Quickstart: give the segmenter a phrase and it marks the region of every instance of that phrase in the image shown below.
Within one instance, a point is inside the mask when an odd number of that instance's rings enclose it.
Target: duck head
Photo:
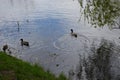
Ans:
[[[73,29],[71,29],[71,33],[73,33]]]
[[[22,43],[23,41],[23,39],[19,39],[21,40]]]

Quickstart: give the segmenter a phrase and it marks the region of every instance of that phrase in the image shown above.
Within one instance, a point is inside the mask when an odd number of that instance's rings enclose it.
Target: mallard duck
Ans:
[[[8,48],[8,45],[7,44],[2,46],[4,47],[2,48],[5,53]]]
[[[75,37],[76,38],[77,38],[77,34],[73,32],[73,29],[71,29],[71,35]]]
[[[20,39],[21,41],[21,46],[23,46],[24,45],[29,47],[29,42],[25,41],[22,40],[24,39]]]

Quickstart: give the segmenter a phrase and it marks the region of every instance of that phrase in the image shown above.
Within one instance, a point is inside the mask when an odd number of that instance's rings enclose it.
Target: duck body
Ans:
[[[21,46],[28,46],[29,48],[29,42],[25,41],[22,40],[24,39],[20,39],[21,41]]]
[[[77,34],[73,33],[70,34],[75,37],[76,38],[77,38]]]
[[[75,36],[73,37],[77,38],[77,34],[73,32],[73,29],[71,29],[71,36]]]
[[[2,46],[4,47],[2,48],[5,53],[8,48],[8,45],[7,44]]]

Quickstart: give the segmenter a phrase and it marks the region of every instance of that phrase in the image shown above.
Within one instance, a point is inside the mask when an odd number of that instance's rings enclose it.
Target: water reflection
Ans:
[[[10,48],[11,48],[12,54],[12,55],[32,63],[37,63],[42,65],[45,69],[49,69],[56,74],[58,74],[63,71],[63,72],[67,73],[71,69],[76,68],[76,64],[79,62],[79,58],[78,54],[85,56],[89,55],[85,53],[93,40],[97,41],[95,43],[100,42],[101,36],[110,40],[114,40],[119,43],[118,35],[119,37],[119,32],[114,30],[115,31],[111,31],[107,29],[96,29],[92,28],[87,24],[86,24],[82,18],[80,22],[78,22],[80,16],[79,9],[79,4],[77,1],[69,0],[50,0],[52,1],[46,0],[0,0],[0,44],[2,48],[2,45],[7,43]],[[20,45],[20,41],[18,41],[22,38],[30,43],[30,48],[24,47],[22,48]],[[77,32],[78,36],[78,38],[71,37],[70,32],[71,27],[72,28]]]
[[[30,0],[0,0],[1,1],[0,6],[0,21],[11,21],[22,20],[20,19],[24,18],[31,13],[32,10],[33,12],[34,5],[34,1]]]

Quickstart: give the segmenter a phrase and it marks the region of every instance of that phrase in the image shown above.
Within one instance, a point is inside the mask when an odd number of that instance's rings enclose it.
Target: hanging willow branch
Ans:
[[[83,11],[85,18],[93,25],[95,26],[93,27],[102,27],[106,25],[111,26],[116,25],[116,23],[118,19],[120,16],[120,0],[78,0],[80,4],[81,9],[84,9],[80,11]]]

